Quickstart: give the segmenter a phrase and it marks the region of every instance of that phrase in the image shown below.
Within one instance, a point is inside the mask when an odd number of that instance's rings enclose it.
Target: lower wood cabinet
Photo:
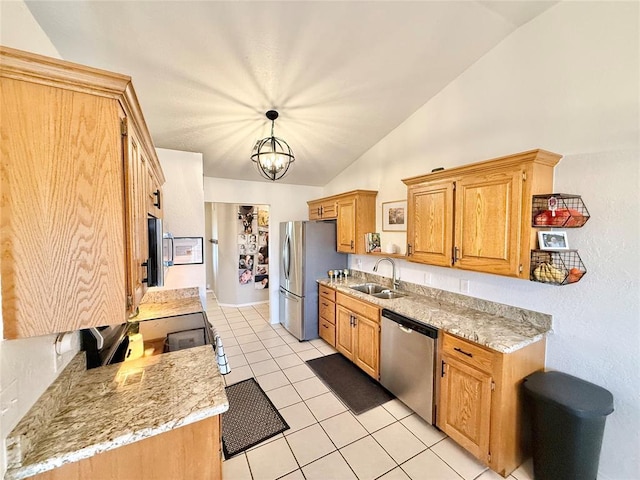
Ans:
[[[459,444],[481,461],[500,474],[507,477],[526,457],[522,440],[522,400],[521,383],[526,376],[544,368],[545,344],[544,339],[509,354],[494,351],[450,334],[443,333],[440,340],[441,374],[439,386],[439,399],[437,413],[437,426]]]
[[[222,478],[221,467],[221,443],[220,416],[218,415],[108,451],[100,453],[86,459],[64,465],[58,468],[30,477],[39,480],[119,480],[123,479],[150,480],[175,480],[180,479],[199,480],[218,480]]]
[[[334,348],[336,345],[336,328],[335,324],[336,314],[335,297],[336,293],[333,289],[319,284],[319,336]]]
[[[336,349],[374,379],[379,380],[380,336],[380,309],[373,305],[337,292],[336,297]]]

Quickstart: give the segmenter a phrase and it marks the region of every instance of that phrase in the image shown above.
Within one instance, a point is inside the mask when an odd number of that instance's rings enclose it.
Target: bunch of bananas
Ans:
[[[552,263],[547,262],[543,262],[537,266],[533,272],[533,275],[535,279],[542,282],[553,283],[561,283],[565,280],[566,276],[563,270],[558,268]]]

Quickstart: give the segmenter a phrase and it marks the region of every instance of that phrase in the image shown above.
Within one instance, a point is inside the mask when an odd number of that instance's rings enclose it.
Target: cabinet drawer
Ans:
[[[331,323],[324,319],[320,318],[319,323],[319,336],[323,339],[334,348],[336,345],[336,330],[335,325]]]
[[[450,356],[471,365],[475,366],[483,371],[491,373],[493,370],[495,356],[500,354],[489,351],[480,346],[457,337],[447,334],[443,334],[442,354]]]
[[[319,293],[320,297],[323,297],[332,302],[335,302],[336,296],[336,291],[331,288],[321,285],[319,287]]]
[[[343,294],[338,292],[336,296],[336,302],[346,308],[359,315],[361,315],[377,322],[379,322],[379,308],[375,306]]]
[[[325,320],[335,325],[335,303],[321,297],[319,300],[319,314],[320,320]]]

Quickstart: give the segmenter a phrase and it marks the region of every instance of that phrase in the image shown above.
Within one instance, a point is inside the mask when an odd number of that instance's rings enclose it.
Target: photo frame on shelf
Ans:
[[[398,232],[406,231],[406,216],[407,204],[406,200],[387,202],[382,203],[382,230],[385,231],[400,231]]]
[[[174,265],[203,264],[203,237],[174,237]]]
[[[566,231],[539,231],[538,234],[539,245],[539,249],[544,250],[569,250],[569,244]]]

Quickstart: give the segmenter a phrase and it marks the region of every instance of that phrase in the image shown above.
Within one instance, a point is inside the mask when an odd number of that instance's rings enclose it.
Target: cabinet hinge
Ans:
[[[453,182],[453,188],[454,192],[456,190],[457,182]]]
[[[131,295],[128,295],[126,299],[126,306],[127,310],[132,306],[133,300]]]
[[[527,179],[527,173],[523,171],[522,173],[522,177],[523,181],[526,181]]]
[[[441,362],[441,377],[444,377],[445,375],[445,363],[443,359]]]
[[[495,386],[496,386],[494,381],[492,381],[491,384],[491,391],[494,391],[495,390]]]
[[[121,118],[121,135],[123,136],[127,136],[128,134],[128,127],[127,118],[123,118],[122,120]]]
[[[519,264],[519,272],[522,273],[523,271],[523,265],[521,264]]]
[[[489,451],[487,456],[488,462],[491,462],[491,454]]]

